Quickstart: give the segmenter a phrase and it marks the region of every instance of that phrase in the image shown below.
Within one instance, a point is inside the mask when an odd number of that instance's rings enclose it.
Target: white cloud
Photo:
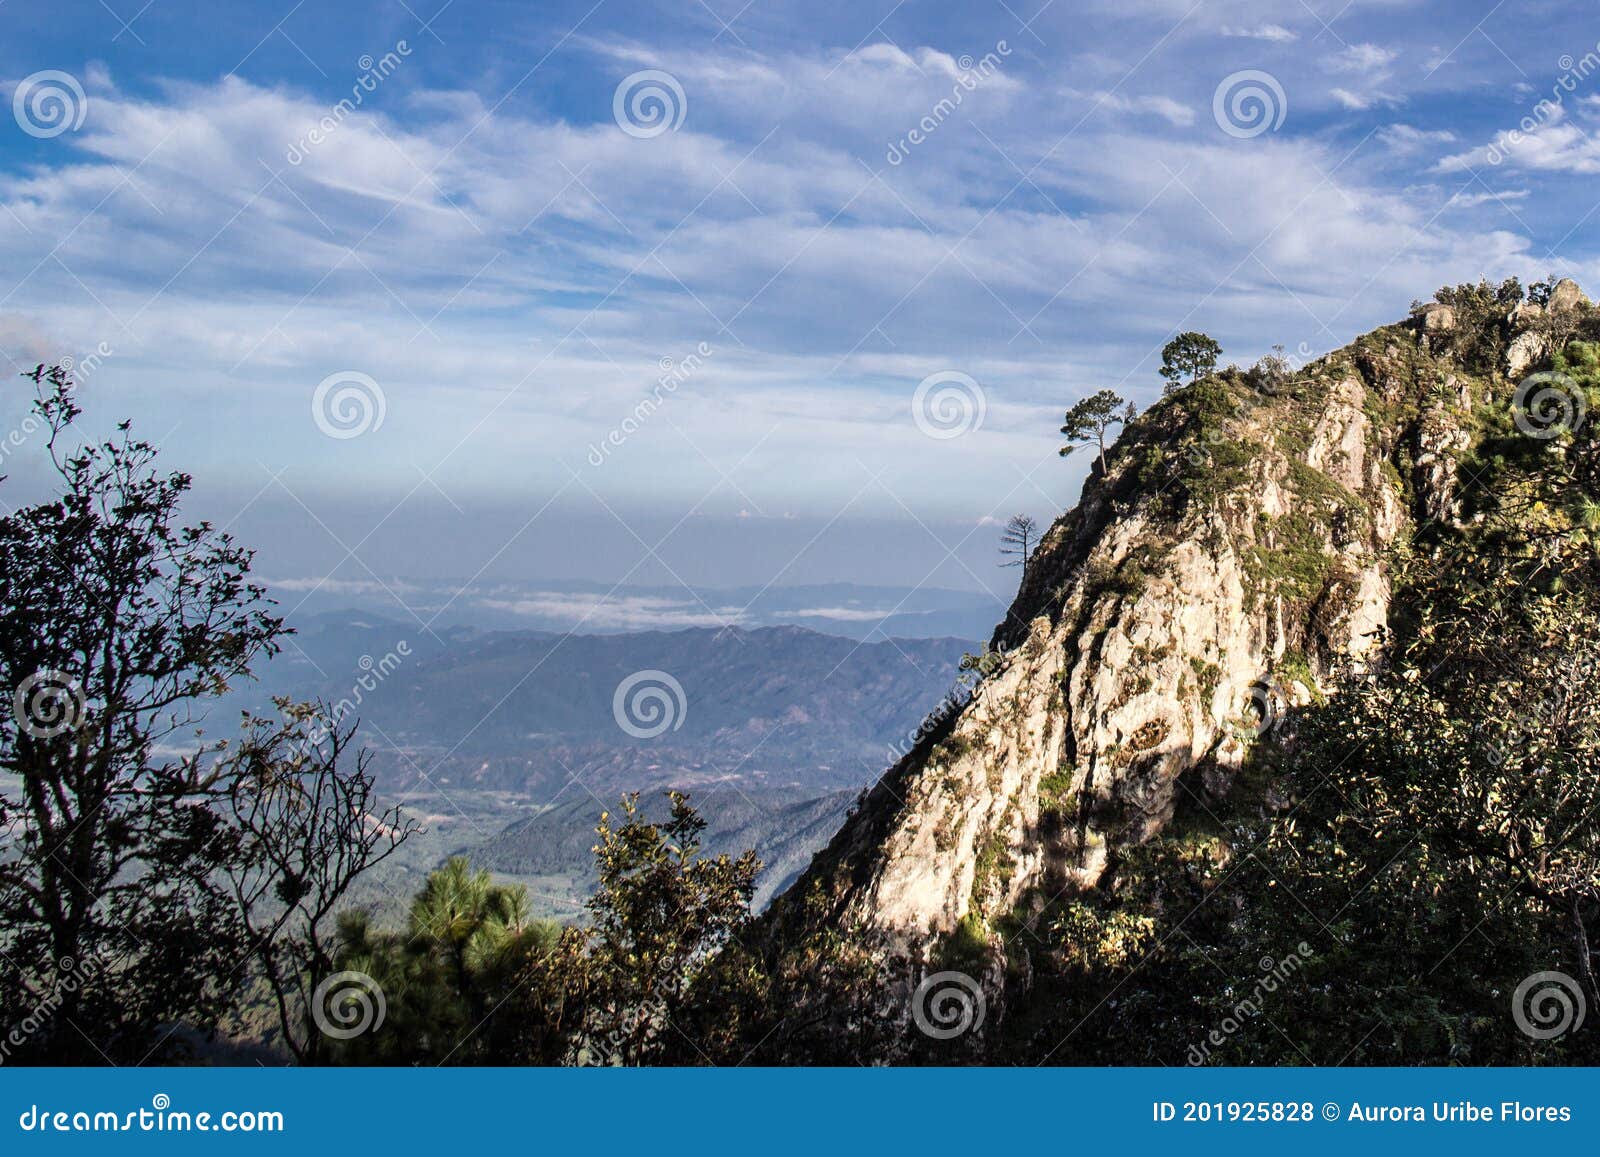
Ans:
[[[1379,91],[1375,92],[1360,93],[1339,87],[1335,87],[1330,90],[1330,95],[1343,107],[1352,111],[1363,111],[1379,107],[1395,107],[1405,102],[1404,98],[1394,94]]]
[[[1275,43],[1288,43],[1298,40],[1298,34],[1281,25],[1273,23],[1265,23],[1251,27],[1234,27],[1226,26],[1221,29],[1221,34],[1228,37],[1260,40]]]
[[[1438,172],[1450,173],[1507,167],[1520,170],[1585,175],[1600,173],[1600,140],[1591,132],[1571,122],[1565,105],[1544,101],[1525,114],[1517,125],[1498,132],[1488,144],[1442,158],[1435,167]],[[1595,106],[1581,99],[1577,105],[1586,110]]]
[[[1215,133],[1171,133],[1209,118],[1167,96],[1115,93],[1105,117],[999,72],[900,165],[885,163],[882,150],[952,86],[947,56],[887,47],[776,56],[713,48],[664,61],[623,45],[600,55],[603,88],[646,61],[670,69],[687,91],[691,111],[681,130],[641,142],[604,120],[579,124],[461,92],[406,93],[346,118],[296,166],[284,154],[329,108],[306,94],[237,80],[95,96],[93,117],[34,168],[0,175],[0,266],[13,271],[0,310],[79,351],[113,338],[117,384],[182,448],[222,469],[295,464],[288,484],[419,486],[547,494],[562,486],[689,506],[713,488],[728,510],[790,510],[798,486],[811,513],[904,512],[884,489],[974,520],[1019,486],[1018,465],[1070,502],[1074,466],[1054,460],[1061,404],[1101,384],[1155,393],[1153,351],[1177,327],[1215,331],[1232,352],[1306,340],[1324,349],[1398,313],[1425,288],[1523,259],[1525,237],[1429,222],[1437,206],[1384,185],[1336,143],[1271,133],[1242,146]],[[371,374],[387,394],[386,424],[371,436],[336,443],[319,435],[308,411],[314,384],[344,368]],[[921,377],[952,368],[974,376],[988,395],[980,431],[933,446],[910,419],[910,395]],[[661,357],[680,359],[705,340],[716,352],[598,469],[585,464],[588,447],[617,427],[657,382]],[[860,461],[888,466],[876,485]]]
[[[1370,43],[1356,43],[1347,45],[1339,51],[1324,58],[1324,67],[1333,72],[1346,73],[1381,73],[1399,56],[1396,50]]]
[[[1439,145],[1448,144],[1458,139],[1455,133],[1449,130],[1425,130],[1406,124],[1394,124],[1382,128],[1377,132],[1378,139],[1396,153],[1411,154]]]
[[[661,628],[720,627],[735,625],[746,619],[744,608],[734,606],[708,607],[692,600],[675,600],[650,596],[618,595],[604,596],[596,594],[559,592],[535,592],[526,597],[507,599],[489,598],[474,600],[480,606],[533,619],[580,623],[591,629],[616,630],[644,630]]]
[[[1092,98],[1099,107],[1122,112],[1154,115],[1177,127],[1187,127],[1193,125],[1196,119],[1194,109],[1168,97],[1157,95],[1130,96],[1109,92],[1096,92]]]
[[[1519,190],[1485,191],[1478,193],[1465,193],[1459,192],[1453,195],[1447,203],[1448,207],[1461,209],[1474,207],[1488,203],[1501,204],[1528,199],[1531,190],[1523,189]]]

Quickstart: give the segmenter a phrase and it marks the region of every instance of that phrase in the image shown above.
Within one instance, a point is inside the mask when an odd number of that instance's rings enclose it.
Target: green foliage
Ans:
[[[514,992],[523,970],[556,954],[564,935],[557,924],[529,919],[525,889],[495,884],[486,870],[474,871],[464,857],[455,857],[431,874],[411,905],[405,931],[377,931],[362,912],[345,913],[337,969],[371,976],[383,993],[387,1011],[383,1025],[335,1045],[335,1059],[347,1063],[471,1063],[505,1059],[513,1037],[508,1018],[493,1015]],[[338,1010],[322,1007],[325,1019]]]
[[[1137,413],[1136,408],[1112,390],[1104,389],[1077,403],[1066,412],[1060,433],[1069,440],[1059,451],[1060,456],[1068,456],[1082,445],[1093,445],[1097,450],[1101,473],[1105,473],[1107,460],[1107,436],[1111,428],[1131,422]]]
[[[1159,373],[1167,382],[1169,391],[1194,382],[1214,371],[1222,351],[1220,344],[1204,333],[1189,331],[1177,335],[1164,346],[1161,352],[1162,364]]]
[[[1477,282],[1442,287],[1435,295],[1435,301],[1451,307],[1455,317],[1455,326],[1450,335],[1450,348],[1454,357],[1469,371],[1486,375],[1497,373],[1502,365],[1510,334],[1507,318],[1510,310],[1523,299],[1523,289],[1516,278],[1511,278],[1494,287],[1485,278]]]

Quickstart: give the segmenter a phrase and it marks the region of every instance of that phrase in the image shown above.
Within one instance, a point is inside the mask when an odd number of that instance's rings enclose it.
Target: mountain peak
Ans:
[[[1456,455],[1469,444],[1474,407],[1510,395],[1508,373],[1520,372],[1564,345],[1570,319],[1589,307],[1576,283],[1561,280],[1524,303],[1520,287],[1464,286],[1297,369],[1271,357],[1246,370],[1232,366],[1172,392],[1132,422],[1086,482],[1080,502],[1048,530],[992,643],[1003,655],[964,707],[936,721],[920,744],[886,774],[801,882],[826,896],[833,915],[916,957],[966,923],[983,927],[1030,903],[1094,886],[1112,856],[1162,830],[1181,795],[1203,802],[1226,795],[1249,749],[1291,704],[1310,701],[1333,670],[1381,662],[1391,611],[1391,560],[1424,525],[1456,517]]]

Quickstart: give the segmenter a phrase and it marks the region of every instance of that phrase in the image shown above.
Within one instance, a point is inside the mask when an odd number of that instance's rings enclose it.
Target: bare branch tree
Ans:
[[[999,553],[1005,560],[999,565],[1010,567],[1022,567],[1025,574],[1028,562],[1038,538],[1037,523],[1032,517],[1018,513],[1009,519],[1002,533]]]
[[[341,769],[357,725],[341,726],[324,705],[278,701],[282,719],[245,718],[243,739],[229,755],[220,773],[233,811],[237,847],[226,868],[230,891],[242,915],[249,952],[272,994],[286,1046],[300,1063],[315,1064],[324,1058],[326,1042],[315,1021],[317,987],[334,972],[337,912],[357,877],[386,859],[421,828],[396,805],[377,812],[368,751],[357,752],[353,769]]]

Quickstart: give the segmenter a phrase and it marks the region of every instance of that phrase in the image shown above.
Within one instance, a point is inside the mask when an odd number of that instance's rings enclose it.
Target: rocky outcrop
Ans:
[[[1577,283],[1569,278],[1562,278],[1551,289],[1548,304],[1549,311],[1554,313],[1581,308],[1587,308],[1590,304],[1589,300]]]
[[[990,921],[1029,901],[1094,884],[1118,849],[1160,831],[1184,793],[1224,792],[1250,744],[1337,662],[1375,660],[1389,614],[1386,552],[1415,520],[1452,517],[1456,451],[1466,443],[1460,417],[1479,385],[1428,352],[1428,336],[1441,328],[1434,310],[1407,327],[1390,327],[1313,364],[1287,381],[1237,372],[1169,397],[1130,426],[1101,475],[1096,469],[1078,506],[1052,526],[1029,566],[1016,602],[992,641],[1005,655],[968,703],[883,778],[802,881],[829,896],[835,917],[871,931],[899,952],[918,958],[964,920]]]
[[[1570,279],[1561,279],[1551,286],[1548,299],[1543,306],[1531,301],[1520,302],[1505,319],[1513,335],[1507,346],[1505,373],[1512,379],[1520,378],[1549,357],[1553,349],[1565,344],[1579,316],[1591,308],[1591,303],[1577,283]]]

